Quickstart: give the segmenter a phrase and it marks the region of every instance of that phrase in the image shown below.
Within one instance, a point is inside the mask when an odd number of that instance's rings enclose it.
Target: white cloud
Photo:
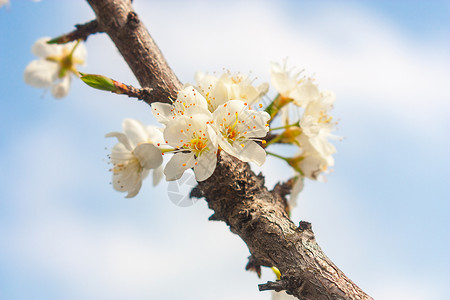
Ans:
[[[337,105],[351,107],[356,101],[366,109],[365,102],[377,108],[377,112],[420,130],[439,129],[432,120],[443,115],[443,111],[449,112],[450,92],[446,87],[450,77],[450,72],[446,66],[450,63],[450,56],[441,49],[440,40],[433,44],[409,39],[391,23],[381,17],[359,7],[330,3],[323,10],[310,15],[299,10],[297,18],[295,12],[288,12],[272,2],[246,2],[228,2],[217,10],[214,3],[198,2],[194,4],[178,3],[179,9],[173,10],[173,3],[141,3],[143,18],[168,59],[185,80],[192,81],[192,73],[198,70],[219,71],[223,68],[245,72],[252,69],[254,76],[268,80],[268,61],[289,57],[292,64],[305,68],[307,73],[315,73],[322,89],[331,89],[339,95]],[[170,14],[170,26],[159,26],[167,23],[167,14]]]

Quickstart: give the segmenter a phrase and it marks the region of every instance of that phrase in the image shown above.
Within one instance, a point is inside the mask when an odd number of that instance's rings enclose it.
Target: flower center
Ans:
[[[195,155],[197,157],[199,157],[204,150],[207,149],[207,140],[206,138],[198,137],[194,137],[194,138],[190,140],[190,141],[185,147],[190,149]]]
[[[320,116],[318,120],[319,123],[323,123],[327,124],[331,122],[332,121],[332,117],[327,115],[327,114],[322,111],[320,112]]]
[[[138,173],[142,171],[142,168],[137,158],[133,156],[134,157],[130,159],[123,162],[117,163],[115,163],[113,168],[110,169],[111,173],[112,171],[114,175],[118,175],[123,172],[128,168],[132,168],[134,170]]]

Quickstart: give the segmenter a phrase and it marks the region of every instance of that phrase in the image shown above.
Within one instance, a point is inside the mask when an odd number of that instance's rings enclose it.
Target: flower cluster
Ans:
[[[113,185],[116,190],[128,193],[127,197],[132,197],[136,195],[141,187],[142,181],[148,174],[150,169],[154,169],[154,183],[159,180],[162,161],[162,154],[173,154],[165,166],[164,173],[167,181],[178,180],[186,170],[193,169],[197,181],[204,181],[212,175],[215,169],[219,151],[223,151],[245,162],[253,162],[261,166],[266,160],[266,151],[258,144],[266,135],[269,130],[268,122],[271,116],[266,112],[252,109],[251,104],[255,104],[267,91],[267,84],[254,87],[248,77],[226,73],[218,78],[211,75],[197,74],[197,85],[185,85],[182,90],[177,93],[177,98],[171,104],[158,102],[152,104],[152,114],[165,128],[146,127],[138,121],[127,119],[123,122],[123,133],[113,132],[106,135],[108,137],[116,137],[120,142],[113,147],[110,161],[114,166],[111,170],[113,174]]]
[[[313,79],[301,76],[301,72],[296,72],[287,69],[286,65],[272,64],[271,73],[271,82],[279,94],[270,102],[265,111],[252,109],[268,91],[268,84],[254,85],[249,76],[226,72],[218,76],[201,73],[196,74],[196,84],[186,84],[177,94],[177,98],[170,103],[154,102],[151,108],[154,117],[164,128],[146,127],[137,121],[126,119],[123,124],[123,133],[111,133],[106,136],[115,136],[120,141],[113,149],[111,156],[114,189],[128,193],[127,197],[134,197],[141,187],[142,181],[151,169],[155,169],[156,183],[161,176],[162,154],[172,154],[163,171],[167,181],[179,180],[186,170],[193,169],[197,181],[204,181],[212,175],[216,167],[218,153],[222,151],[245,162],[253,162],[260,166],[265,162],[267,154],[283,159],[295,170],[297,179],[291,194],[291,201],[303,186],[303,177],[316,180],[334,164],[333,154],[336,150],[329,140],[336,137],[332,134],[335,124],[329,114],[334,102],[334,95],[329,92],[320,92]],[[287,158],[266,150],[272,143],[287,143],[297,146],[298,154],[293,157]],[[273,128],[272,132],[283,130],[280,134],[269,133],[269,123],[277,116],[281,116],[281,127]]]
[[[197,86],[187,85],[179,92],[173,104],[157,103],[152,104],[152,112],[158,121],[166,126],[164,130],[164,137],[167,143],[175,149],[173,156],[166,166],[164,171],[167,180],[175,180],[180,178],[186,169],[193,168],[197,182],[205,180],[213,174],[216,164],[217,154],[220,149],[245,162],[254,162],[260,166],[265,162],[266,154],[263,148],[254,141],[258,138],[265,137],[269,129],[267,123],[271,117],[266,112],[253,110],[250,105],[258,101],[267,91],[266,87],[254,87],[249,79],[240,75],[231,76],[228,72],[220,77],[198,73],[197,78]]]
[[[295,199],[297,193],[301,191],[304,177],[315,180],[322,178],[322,174],[328,171],[334,164],[334,159],[332,155],[336,152],[334,145],[330,143],[330,140],[340,138],[332,134],[336,123],[329,114],[333,106],[335,99],[334,93],[328,92],[320,92],[313,79],[301,76],[301,72],[286,69],[286,63],[282,66],[276,63],[272,63],[271,70],[271,80],[279,94],[273,103],[272,113],[279,113],[281,116],[282,127],[285,131],[279,135],[280,142],[295,144],[298,148],[298,155],[286,160],[298,173],[299,177],[291,195],[291,199]]]
[[[126,198],[134,197],[139,191],[142,184],[142,180],[146,178],[153,168],[153,182],[155,186],[162,177],[162,150],[160,147],[163,142],[163,136],[161,130],[153,126],[144,126],[141,122],[130,119],[125,119],[122,124],[123,129],[123,133],[117,132],[106,133],[106,137],[113,137],[117,138],[118,142],[112,149],[109,161],[114,165],[110,170],[113,174],[112,183],[115,190],[122,192],[128,192]]]
[[[54,44],[48,44],[49,38],[44,37],[36,41],[32,48],[32,53],[40,58],[30,62],[25,69],[24,74],[24,79],[27,84],[37,88],[51,88],[52,93],[55,98],[60,98],[64,97],[68,94],[71,81],[70,73],[80,76],[76,66],[84,64],[86,57],[86,48],[82,42],[71,42],[64,45]]]

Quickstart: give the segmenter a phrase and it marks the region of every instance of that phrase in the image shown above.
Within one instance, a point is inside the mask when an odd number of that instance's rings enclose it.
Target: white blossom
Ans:
[[[54,98],[61,98],[67,95],[70,87],[71,78],[70,73],[80,76],[75,66],[84,64],[86,57],[86,48],[82,42],[72,42],[64,45],[52,44],[46,44],[51,38],[45,37],[36,41],[32,48],[32,53],[40,58],[30,62],[25,69],[24,74],[24,79],[26,83],[34,87],[41,88],[51,88]]]
[[[194,87],[187,85],[182,90],[178,92],[176,100],[171,104],[166,103],[156,102],[151,105],[153,114],[158,121],[159,122],[165,125],[167,125],[178,117],[186,115],[190,115],[194,113],[209,113],[208,109],[208,105],[206,100]]]
[[[334,159],[331,154],[325,155],[322,153],[317,151],[315,147],[311,143],[311,141],[307,135],[301,134],[297,139],[300,151],[290,162],[291,166],[301,174],[305,177],[314,180],[324,180],[324,178],[320,176],[323,172],[327,172],[334,164]]]
[[[292,100],[295,105],[302,107],[306,106],[311,101],[317,99],[320,95],[319,91],[317,87],[310,78],[306,78],[301,76],[302,71],[299,72],[293,69],[289,70],[288,71],[285,60],[283,65],[273,62],[271,64],[271,82],[281,97]]]
[[[336,124],[329,115],[329,111],[333,108],[334,98],[334,94],[326,92],[328,93],[321,93],[321,97],[320,97],[314,101],[309,102],[307,106],[300,122],[300,126],[302,130],[302,134],[307,136],[309,138],[309,142],[320,155],[324,157],[328,157],[336,152],[334,145],[329,141],[332,139],[339,139],[339,137],[332,134],[332,133]]]
[[[226,72],[219,77],[210,74],[206,74],[198,71],[195,76],[197,84],[197,90],[199,90],[208,102],[209,111],[214,112],[216,108],[230,100],[241,100],[250,105],[254,104],[260,100],[268,91],[268,83],[263,83],[258,86],[254,86],[252,81],[248,75],[244,75],[240,73],[234,74],[233,75],[229,72]]]
[[[236,157],[245,162],[254,162],[260,166],[265,162],[266,156],[266,151],[253,140],[256,138],[261,138],[265,137],[269,129],[267,122],[269,121],[270,117],[268,113],[249,109],[248,105],[242,101],[238,100],[230,100],[216,109],[213,114],[213,120],[211,128],[215,129],[216,137],[215,143],[219,145],[225,152]]]
[[[169,145],[178,149],[165,167],[164,172],[166,176],[166,180],[170,181],[180,179],[186,169],[194,168],[195,176],[197,181],[204,181],[212,175],[215,169],[217,160],[217,146],[213,144],[212,140],[216,138],[213,130],[207,130],[212,119],[212,114],[208,111],[201,113],[196,113],[188,115],[182,115],[174,118],[166,127],[164,131],[164,137]]]
[[[122,124],[123,129],[123,133],[117,132],[106,133],[106,137],[116,137],[119,141],[112,149],[110,159],[113,166],[111,170],[113,174],[112,181],[114,189],[121,192],[128,192],[127,198],[136,196],[140,189],[143,181],[148,175],[151,169],[155,169],[153,173],[153,184],[156,185],[162,177],[161,165],[163,160],[160,147],[164,142],[163,135],[160,129],[153,126],[144,126],[141,122],[131,119],[125,119]]]

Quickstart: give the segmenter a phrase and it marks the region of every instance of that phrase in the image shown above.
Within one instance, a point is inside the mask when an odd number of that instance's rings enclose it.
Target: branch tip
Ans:
[[[75,30],[69,33],[62,35],[51,40],[46,43],[50,44],[64,44],[73,41],[77,40],[81,40],[85,41],[92,34],[103,32],[97,20],[93,20],[89,22],[84,24],[76,24],[75,26]]]
[[[270,281],[266,282],[268,283],[258,285],[259,291],[273,290],[277,292],[279,292],[283,290],[286,290],[286,282],[282,280],[278,280],[274,282]]]

